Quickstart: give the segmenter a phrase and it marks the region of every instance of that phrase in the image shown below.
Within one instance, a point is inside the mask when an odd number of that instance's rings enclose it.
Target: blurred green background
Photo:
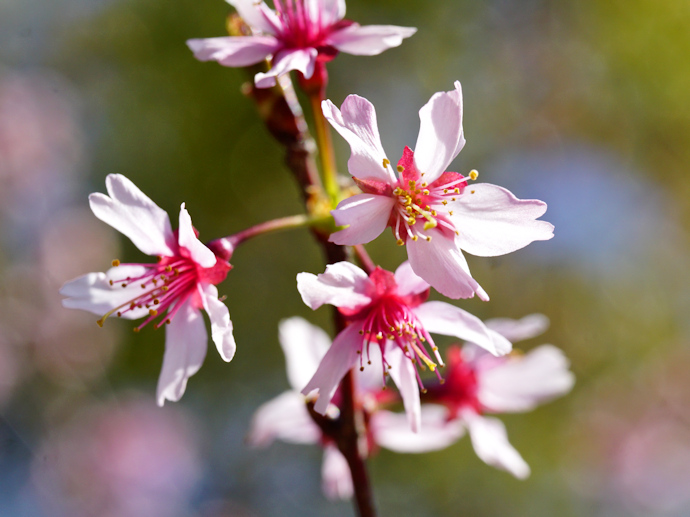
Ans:
[[[328,328],[328,312],[306,309],[295,288],[296,273],[323,271],[321,252],[305,230],[251,240],[232,257],[235,268],[220,287],[233,319],[239,352],[229,366],[211,349],[202,370],[191,379],[183,401],[157,409],[154,396],[163,350],[163,334],[149,329],[134,337],[126,322],[110,321],[99,330],[92,315],[61,309],[57,289],[65,281],[84,272],[105,270],[113,258],[138,261],[136,249],[89,213],[86,194],[103,190],[107,173],[125,174],[172,215],[185,200],[203,240],[227,235],[257,222],[301,211],[299,193],[282,162],[282,154],[240,91],[245,72],[196,61],[184,43],[189,38],[221,36],[231,7],[220,0],[2,0],[0,10],[0,516],[196,517],[353,515],[350,503],[330,503],[320,494],[320,450],[277,443],[265,450],[250,450],[243,442],[253,410],[288,387],[277,339],[277,322],[295,314]],[[380,515],[449,516],[690,516],[689,246],[690,212],[690,4],[685,0],[590,0],[380,1],[348,0],[348,17],[364,24],[396,24],[420,28],[404,45],[375,57],[339,56],[330,66],[329,98],[339,105],[348,93],[363,95],[376,105],[384,146],[393,157],[417,140],[419,107],[436,91],[450,90],[455,79],[464,85],[466,145],[452,170],[480,170],[480,180],[503,185],[520,197],[544,199],[550,206],[544,218],[556,225],[555,239],[498,259],[469,259],[474,276],[492,296],[489,304],[474,300],[456,303],[483,318],[545,313],[553,323],[546,335],[523,344],[528,349],[547,341],[564,349],[578,378],[573,393],[529,414],[503,416],[511,441],[532,468],[532,476],[524,482],[480,463],[467,438],[445,451],[423,455],[398,455],[383,451],[369,462]],[[375,260],[391,270],[405,257],[387,233],[368,247]],[[342,173],[349,153],[346,144],[335,136]]]

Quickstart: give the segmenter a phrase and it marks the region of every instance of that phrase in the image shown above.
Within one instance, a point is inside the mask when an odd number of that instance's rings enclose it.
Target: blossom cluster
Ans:
[[[291,390],[262,406],[255,415],[249,435],[251,444],[262,446],[278,439],[296,443],[318,443],[324,447],[324,490],[330,497],[349,497],[354,492],[348,462],[333,431],[324,422],[337,422],[349,397],[363,417],[367,456],[381,447],[400,452],[423,452],[448,447],[468,431],[475,451],[484,462],[524,479],[530,468],[508,441],[503,423],[486,413],[523,412],[570,390],[574,381],[564,354],[552,345],[543,345],[522,356],[513,352],[513,343],[543,333],[549,320],[539,315],[485,322],[451,303],[428,299],[432,289],[451,299],[479,298],[487,302],[490,297],[472,275],[463,252],[482,257],[500,256],[553,237],[553,225],[539,218],[547,211],[545,202],[518,198],[506,189],[489,183],[477,183],[477,170],[461,173],[448,170],[465,145],[462,90],[458,81],[452,90],[435,93],[419,111],[420,126],[415,148],[404,146],[396,166],[382,147],[374,106],[361,96],[349,95],[339,108],[327,98],[319,99],[321,121],[328,121],[350,146],[349,171],[353,187],[342,192],[330,209],[329,245],[356,248],[363,269],[348,261],[331,262],[321,274],[298,273],[296,286],[305,304],[315,311],[325,304],[335,307],[340,325],[334,338],[304,320],[295,317],[280,323],[280,342],[285,353]],[[63,306],[98,313],[101,327],[108,316],[143,320],[135,329],[166,327],[166,345],[157,393],[157,404],[179,400],[205,358],[208,336],[201,310],[209,316],[212,340],[224,361],[232,361],[236,347],[230,315],[216,288],[230,272],[232,255],[245,239],[281,225],[275,222],[203,244],[183,203],[180,210],[178,229],[173,231],[168,215],[123,175],[109,175],[106,180],[107,195],[95,192],[88,200],[95,216],[127,236],[140,251],[157,259],[152,263],[113,263],[109,271],[84,275],[63,285]],[[341,51],[358,55],[375,55],[399,45],[417,29],[392,26],[362,26],[345,18],[344,0],[275,0],[274,9],[254,0],[229,0],[246,24],[248,34],[188,41],[196,58],[238,68],[265,62],[268,68],[254,77],[256,88],[274,87],[277,79],[294,71],[302,81],[317,75],[325,87],[325,65]],[[393,272],[371,263],[363,247],[390,227],[395,243],[406,248],[408,259]],[[465,344],[440,350],[432,335],[450,336]],[[354,392],[345,395],[342,380],[354,370]],[[346,196],[356,186],[361,192]]]

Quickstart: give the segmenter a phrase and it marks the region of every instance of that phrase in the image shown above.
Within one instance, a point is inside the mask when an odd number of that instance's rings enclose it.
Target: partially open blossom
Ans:
[[[383,368],[382,378],[389,373],[400,391],[413,431],[419,430],[420,412],[419,388],[423,388],[418,369],[430,368],[441,379],[437,366],[444,364],[430,333],[436,333],[454,336],[476,343],[495,355],[507,354],[511,349],[511,343],[497,333],[491,333],[479,319],[457,307],[438,301],[425,302],[430,286],[412,271],[409,263],[402,264],[394,274],[378,267],[369,275],[351,263],[341,262],[327,266],[324,274],[300,273],[297,277],[298,289],[305,303],[314,310],[325,304],[335,305],[350,323],[336,338],[321,362],[316,372],[301,393],[307,394],[316,389],[320,394],[314,408],[323,415],[343,376],[355,365],[362,369],[372,362],[371,347],[379,348],[381,360],[374,368]]]
[[[520,200],[506,189],[490,184],[468,184],[477,178],[477,171],[472,171],[466,176],[446,170],[465,144],[462,123],[462,95],[460,83],[456,82],[453,92],[437,92],[419,112],[421,124],[414,152],[406,146],[395,173],[381,143],[374,106],[367,99],[354,95],[347,96],[340,110],[329,100],[322,102],[324,116],[350,145],[349,171],[363,192],[342,201],[332,213],[337,224],[346,228],[332,234],[330,240],[339,245],[354,245],[370,242],[390,226],[398,244],[406,246],[413,271],[441,293],[451,298],[467,298],[476,295],[487,301],[489,296],[472,277],[461,250],[480,256],[498,256],[517,250],[536,240],[547,240],[553,237],[553,227],[550,223],[537,220],[546,211],[546,204],[537,200]]]
[[[102,315],[98,322],[102,326],[106,317],[113,316],[129,319],[146,318],[133,330],[138,331],[150,323],[156,328],[166,325],[166,347],[157,393],[158,404],[162,406],[165,400],[177,401],[183,396],[188,378],[198,371],[205,357],[207,344],[207,332],[200,310],[205,309],[211,322],[212,338],[225,362],[232,359],[236,349],[232,325],[227,307],[219,300],[216,285],[223,281],[231,268],[226,250],[219,250],[217,254],[199,241],[185,205],[181,206],[178,231],[173,232],[167,213],[160,208],[128,179],[121,175],[109,175],[106,179],[107,195],[96,193],[90,195],[89,200],[92,211],[100,219],[126,235],[143,253],[158,257],[157,263],[120,264],[118,260],[113,261],[113,267],[104,273],[90,273],[66,283],[59,292],[64,295],[63,306],[83,310]]]
[[[445,383],[429,387],[424,400],[431,403],[422,405],[423,429],[438,430],[438,436],[426,432],[417,436],[401,425],[404,415],[385,412],[378,418],[377,441],[381,446],[400,452],[421,452],[443,448],[452,437],[460,438],[467,427],[477,456],[488,464],[507,471],[519,478],[526,478],[530,472],[528,465],[508,441],[505,427],[499,419],[483,416],[486,412],[500,413],[529,411],[541,403],[567,393],[573,386],[574,376],[568,369],[568,361],[559,349],[551,345],[542,345],[523,355],[492,356],[470,343],[463,348],[452,347],[448,350]],[[534,315],[518,321],[498,320],[495,328],[506,331],[507,336],[529,337],[543,328],[544,317]]]
[[[251,36],[192,39],[186,42],[198,60],[205,61],[216,61],[222,65],[232,67],[243,67],[256,64],[270,57],[272,66],[267,73],[258,73],[255,78],[256,87],[263,88],[274,86],[277,77],[292,70],[300,71],[306,79],[311,78],[317,66],[333,59],[340,51],[351,54],[371,56],[400,45],[403,39],[411,36],[416,32],[415,28],[381,25],[362,26],[345,18],[345,0],[274,0],[275,10],[271,10],[264,1],[246,0],[228,0],[252,31]]]

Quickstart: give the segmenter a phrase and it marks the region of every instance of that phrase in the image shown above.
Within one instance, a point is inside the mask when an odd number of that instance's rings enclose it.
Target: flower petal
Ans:
[[[215,285],[207,284],[202,284],[200,288],[202,295],[203,306],[209,317],[211,324],[212,339],[215,344],[222,359],[227,362],[231,361],[235,355],[236,345],[233,333],[233,326],[227,306],[218,299],[218,291]]]
[[[261,62],[279,49],[281,45],[273,36],[242,36],[240,37],[220,37],[201,39],[191,39],[186,41],[187,45],[199,61],[215,61],[224,66],[231,67],[244,67]]]
[[[257,88],[269,88],[275,86],[277,77],[293,70],[301,72],[307,80],[312,76],[318,52],[315,48],[305,48],[307,49],[284,50],[280,51],[274,56],[271,69],[265,73],[258,73],[255,77],[255,84]]]
[[[266,5],[264,1],[256,2],[256,0],[225,0],[235,8],[242,19],[251,27],[267,34],[276,34],[276,23],[280,23],[278,19],[270,8]]]
[[[427,332],[457,337],[476,344],[496,356],[504,355],[510,352],[512,348],[511,343],[499,335],[493,335],[481,320],[468,312],[447,303],[439,301],[433,301],[425,303],[414,309],[414,313],[420,320]]]
[[[175,315],[170,324],[165,326],[166,330],[165,350],[162,369],[158,382],[157,395],[158,405],[162,407],[166,399],[172,401],[178,401],[184,393],[188,379],[199,370],[205,358],[207,346],[207,333],[201,313],[187,299]]]
[[[292,388],[297,391],[301,390],[313,376],[317,369],[320,362],[326,353],[331,344],[332,340],[325,331],[301,318],[293,317],[279,322],[279,338],[286,360],[288,379]]]
[[[142,266],[134,266],[122,265],[111,269],[106,273],[91,273],[81,276],[66,283],[60,288],[60,294],[67,297],[62,302],[63,307],[84,310],[101,316],[123,305],[127,308],[128,304],[143,293],[140,284],[134,283],[123,288],[120,282],[110,285],[110,280],[123,280],[128,277],[135,278],[140,276],[147,270]],[[127,319],[137,319],[149,314],[149,309],[144,307],[135,309],[124,312],[121,317]]]
[[[464,194],[448,205],[454,212],[452,219],[459,233],[456,240],[461,249],[476,256],[498,256],[518,250],[537,240],[550,240],[553,236],[553,224],[536,219],[545,213],[547,207],[544,202],[537,200],[522,200],[515,197],[510,191],[492,184],[479,184],[466,187]]]
[[[421,426],[420,431],[416,433],[411,431],[407,415],[381,410],[373,414],[371,418],[371,426],[375,442],[382,447],[401,453],[422,453],[444,449],[454,443],[464,435],[464,426],[460,420],[447,420],[448,411],[442,406],[426,404],[421,407]]]
[[[407,239],[407,250],[410,263],[414,272],[426,281],[440,293],[453,299],[474,297],[475,292],[483,301],[488,301],[489,297],[480,285],[471,276],[465,258],[453,239],[448,237],[436,229],[432,229],[426,232],[433,238],[429,243],[423,239],[416,241]]]
[[[439,92],[433,95],[427,104],[419,110],[420,124],[420,130],[414,152],[414,161],[417,168],[421,173],[425,173],[425,181],[430,184],[444,173],[452,161],[457,155],[464,145],[464,139],[462,125],[462,94],[459,82],[455,82],[455,91],[447,92]]]
[[[326,354],[321,361],[316,372],[301,392],[305,395],[309,394],[314,390],[318,390],[319,394],[313,409],[320,414],[325,414],[329,404],[342,378],[354,365],[358,357],[357,351],[361,348],[362,337],[359,332],[362,328],[362,322],[357,322],[350,325],[338,334]]]
[[[408,296],[422,293],[430,287],[428,283],[414,272],[409,261],[404,261],[397,269],[395,273],[395,279],[397,286],[397,293],[401,296]]]
[[[518,320],[507,318],[494,318],[485,321],[485,325],[490,329],[500,334],[513,343],[533,338],[545,332],[549,326],[549,320],[544,314],[530,314]]]
[[[271,444],[276,439],[289,443],[308,444],[318,443],[321,438],[321,431],[311,418],[307,409],[304,397],[299,393],[292,391],[287,391],[260,406],[254,414],[247,437],[249,444],[256,447],[265,447]]]
[[[111,174],[106,177],[106,187],[110,197],[100,193],[94,193],[89,196],[90,206],[95,216],[127,236],[139,250],[148,255],[174,256],[176,247],[175,240],[167,213],[159,207],[126,177],[118,174]]]
[[[324,455],[322,467],[322,489],[327,498],[332,500],[352,498],[354,492],[351,472],[345,458],[334,445],[326,445],[324,448]]]
[[[348,262],[340,262],[326,266],[325,272],[317,276],[310,273],[298,273],[297,278],[297,287],[305,304],[314,311],[325,304],[330,304],[340,308],[355,309],[370,302],[371,298],[366,293],[370,282],[367,274],[357,266]]]
[[[520,479],[526,479],[530,473],[529,467],[520,455],[508,441],[505,427],[501,421],[494,418],[484,417],[472,412],[465,412],[462,417],[467,422],[473,446],[478,457],[489,465],[507,471]]]
[[[350,94],[343,103],[340,110],[329,100],[322,101],[322,109],[325,117],[342,137],[347,141],[351,148],[351,155],[348,161],[348,169],[351,175],[362,180],[377,180],[392,185],[397,181],[381,143],[374,106],[365,98]]]
[[[573,373],[568,370],[569,362],[561,350],[551,345],[541,345],[523,356],[509,357],[502,364],[479,372],[479,401],[491,412],[522,412],[534,409],[537,405],[562,395],[570,391],[575,381]]]
[[[402,398],[410,429],[415,433],[419,432],[421,424],[421,408],[419,391],[414,366],[409,358],[405,357],[401,349],[397,345],[389,344],[384,355],[391,367],[388,372],[398,388]]]
[[[396,203],[392,197],[370,194],[357,194],[340,202],[337,208],[331,211],[337,226],[349,226],[330,235],[329,241],[342,245],[352,245],[368,243],[380,235],[387,226],[391,211]]]
[[[191,218],[183,203],[181,207],[179,218],[178,243],[180,247],[185,249],[190,253],[190,258],[203,268],[208,268],[213,267],[216,263],[216,256],[211,250],[198,240],[194,229],[192,225]]]
[[[377,25],[361,26],[358,24],[353,24],[335,32],[329,36],[328,42],[340,51],[351,54],[369,56],[377,55],[388,49],[399,46],[405,38],[412,36],[418,29],[410,27],[402,27],[390,25]]]

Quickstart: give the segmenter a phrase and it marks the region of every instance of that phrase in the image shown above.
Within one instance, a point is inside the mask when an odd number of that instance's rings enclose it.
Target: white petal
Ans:
[[[143,291],[139,283],[131,284],[123,288],[120,282],[110,286],[110,280],[122,280],[131,277],[135,278],[141,276],[147,269],[141,266],[132,266],[122,265],[111,269],[106,273],[90,273],[79,277],[64,284],[60,290],[60,294],[67,297],[62,300],[62,305],[67,308],[84,310],[102,316],[108,312],[124,305],[127,309],[130,302],[141,295]],[[141,307],[123,313],[121,318],[136,319],[148,315],[149,308]]]
[[[180,247],[186,249],[189,253],[192,260],[204,268],[208,268],[213,267],[216,263],[216,257],[214,253],[196,238],[194,229],[192,225],[191,218],[183,203],[181,207],[179,218],[178,243]]]
[[[165,400],[178,401],[184,393],[188,379],[199,370],[205,358],[207,346],[207,333],[201,313],[187,300],[172,319],[171,323],[165,326],[166,331],[165,350],[162,368],[158,382],[157,395],[158,406],[163,406]]]
[[[275,24],[279,23],[277,18],[273,12],[267,6],[264,1],[256,2],[256,0],[227,0],[237,11],[241,18],[251,27],[267,34],[275,34]]]
[[[194,54],[195,58],[201,61],[215,61],[224,66],[233,67],[244,67],[261,62],[280,48],[280,44],[273,36],[243,36],[241,37],[220,37],[201,39],[191,39],[187,41],[187,45]]]
[[[504,355],[510,352],[512,348],[511,343],[504,338],[493,336],[481,320],[468,312],[447,303],[439,301],[430,301],[414,309],[414,313],[419,318],[427,332],[457,337],[476,344],[496,356]]]
[[[416,28],[395,26],[391,25],[379,25],[361,26],[358,24],[353,24],[332,34],[328,39],[330,43],[339,50],[348,54],[370,56],[377,55],[388,49],[399,46],[405,38],[412,36],[417,30]]]
[[[346,459],[334,445],[326,445],[324,449],[324,456],[322,468],[322,489],[327,498],[332,500],[345,499],[351,499],[354,493],[351,473]]]
[[[391,211],[396,203],[392,197],[370,194],[357,194],[340,202],[335,210],[331,211],[337,226],[349,226],[344,229],[331,234],[329,240],[340,245],[352,245],[368,243],[380,235],[387,226]]]
[[[321,431],[311,418],[307,409],[304,397],[299,393],[292,391],[287,391],[259,407],[252,418],[250,429],[247,438],[250,445],[258,447],[264,447],[269,445],[276,439],[291,443],[306,444],[318,443],[321,438]]]
[[[332,340],[325,331],[301,318],[294,317],[279,322],[279,340],[286,359],[288,379],[292,388],[297,391],[301,391],[315,373],[320,362],[326,353],[331,344]]]
[[[305,48],[307,49],[287,50],[283,50],[279,52],[274,56],[272,66],[268,72],[255,74],[255,84],[257,88],[269,88],[275,86],[277,77],[293,70],[301,72],[306,79],[312,76],[318,52],[315,48]]]
[[[233,326],[227,306],[219,300],[216,286],[209,284],[204,284],[200,286],[204,308],[208,315],[211,323],[212,338],[222,359],[227,362],[231,361],[235,355],[236,345],[233,333]]]
[[[456,240],[461,248],[467,252],[479,256],[496,256],[506,254],[522,248],[534,241],[552,239],[554,226],[547,222],[536,219],[545,213],[547,204],[538,200],[520,200],[504,188],[489,184],[477,184],[466,187],[464,194],[448,205],[454,212],[452,219],[459,233]]]
[[[360,348],[362,337],[359,332],[362,328],[362,322],[355,322],[346,328],[337,335],[332,345],[320,363],[316,372],[309,382],[302,390],[302,394],[306,395],[318,389],[319,395],[313,409],[320,414],[325,414],[329,404],[342,378],[356,363],[358,356],[357,352]]]
[[[414,272],[426,281],[440,293],[453,299],[474,297],[475,292],[483,301],[488,301],[489,297],[480,285],[472,278],[465,258],[453,239],[446,236],[436,229],[432,229],[427,232],[433,239],[429,242],[423,239],[416,241],[407,239],[407,250],[410,263]]]
[[[432,184],[448,167],[452,161],[457,155],[464,144],[462,125],[462,94],[458,83],[456,83],[456,90],[449,92],[439,92],[433,95],[427,104],[419,110],[420,124],[420,129],[417,142],[414,151],[414,162],[419,171],[425,174],[425,181]]]
[[[479,401],[491,412],[520,412],[532,410],[539,404],[569,392],[574,384],[574,375],[568,370],[569,362],[561,350],[551,345],[541,345],[523,356],[508,357],[503,364],[479,372]]]
[[[468,425],[473,447],[480,459],[489,465],[507,471],[520,479],[526,479],[530,473],[529,467],[520,455],[508,441],[505,427],[499,419],[484,417],[468,412],[462,415]]]
[[[174,256],[176,245],[167,213],[159,207],[126,177],[118,174],[109,174],[106,179],[106,187],[110,197],[100,193],[94,193],[89,196],[90,207],[97,218],[102,220],[128,237],[139,250],[148,255],[154,255]]]
[[[354,309],[369,303],[371,299],[366,293],[370,282],[367,274],[357,266],[348,262],[341,262],[328,265],[325,272],[317,276],[310,273],[298,273],[297,278],[297,287],[305,304],[314,311],[325,304],[330,304],[341,308]]]
[[[382,410],[373,414],[371,418],[371,426],[375,442],[382,447],[401,453],[422,453],[444,449],[457,441],[464,433],[464,425],[458,420],[447,421],[447,411],[443,406],[425,404],[421,408],[421,429],[416,433],[411,431],[406,415]]]
[[[340,110],[329,100],[322,101],[322,109],[325,117],[342,137],[347,141],[351,148],[351,155],[348,162],[348,168],[351,175],[362,180],[372,180],[381,181],[391,185],[397,181],[390,164],[387,159],[381,143],[374,106],[367,99],[354,95],[349,95],[343,103]]]
[[[395,279],[397,286],[397,293],[401,296],[405,296],[419,294],[425,291],[430,287],[428,283],[420,277],[413,271],[409,261],[404,261],[397,269],[395,273]]]
[[[549,324],[549,320],[544,314],[530,314],[518,320],[507,318],[494,318],[485,321],[486,326],[492,330],[500,334],[513,343],[533,338],[544,333],[548,328]]]
[[[405,356],[398,346],[389,343],[386,349],[385,356],[387,361],[391,367],[388,372],[398,388],[401,396],[407,417],[409,426],[412,432],[419,432],[421,424],[421,405],[418,385],[414,366],[410,359]]]

